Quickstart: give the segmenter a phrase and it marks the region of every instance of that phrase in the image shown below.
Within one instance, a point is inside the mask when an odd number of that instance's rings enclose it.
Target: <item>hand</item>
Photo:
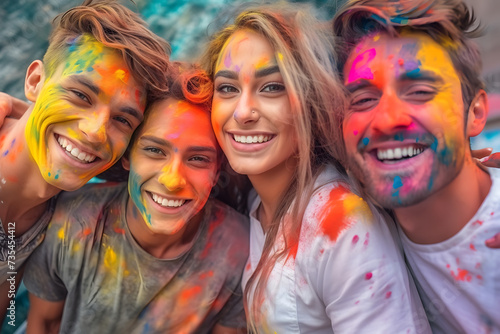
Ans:
[[[485,243],[487,247],[492,248],[500,248],[500,233],[497,233],[495,236],[487,240],[486,241]]]
[[[6,117],[17,119],[21,118],[26,111],[29,107],[29,104],[21,100],[4,93],[0,93],[0,128],[3,123]]]
[[[487,167],[500,168],[500,153],[494,153],[492,154],[493,149],[491,148],[482,148],[484,149],[472,150],[472,156],[478,160],[483,166]]]

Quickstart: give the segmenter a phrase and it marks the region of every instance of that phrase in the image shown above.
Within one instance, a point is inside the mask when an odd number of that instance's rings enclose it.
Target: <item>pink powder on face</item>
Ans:
[[[374,76],[370,67],[370,62],[375,58],[376,54],[376,49],[372,48],[360,54],[353,60],[350,72],[349,71],[348,83],[353,82],[360,79],[373,80]]]

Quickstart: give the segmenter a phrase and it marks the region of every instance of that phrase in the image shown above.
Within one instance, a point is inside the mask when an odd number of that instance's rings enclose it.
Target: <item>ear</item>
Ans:
[[[128,155],[128,151],[122,156],[121,160],[122,166],[125,170],[130,171],[130,161]]]
[[[479,135],[483,129],[487,120],[489,109],[487,95],[484,90],[480,90],[476,95],[469,106],[467,122],[467,137],[473,137]]]
[[[25,94],[26,98],[32,102],[35,102],[43,86],[45,80],[44,67],[42,61],[36,60],[30,64],[27,70],[25,81]]]

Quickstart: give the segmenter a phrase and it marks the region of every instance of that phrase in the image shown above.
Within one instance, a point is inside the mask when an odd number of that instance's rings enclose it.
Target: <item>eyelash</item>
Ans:
[[[146,147],[145,146],[144,151],[146,151],[153,154],[164,154],[164,152],[160,149],[156,147]]]
[[[132,124],[125,118],[120,116],[116,116],[115,118],[114,116],[114,119],[121,123],[125,124],[130,128],[132,128]]]
[[[85,94],[77,90],[69,90],[80,99],[85,102],[90,104],[91,102],[89,97]]]

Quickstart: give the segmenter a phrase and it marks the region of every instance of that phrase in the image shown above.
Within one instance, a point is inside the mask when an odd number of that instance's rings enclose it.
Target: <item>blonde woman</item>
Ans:
[[[249,257],[243,279],[246,297],[247,318],[251,331],[277,333],[334,333],[342,332],[419,333],[428,332],[428,324],[405,267],[400,251],[392,237],[392,225],[360,198],[338,162],[343,159],[343,145],[335,115],[341,114],[345,105],[345,98],[334,67],[333,43],[318,22],[303,7],[281,6],[262,6],[241,12],[230,25],[214,35],[203,58],[203,64],[214,81],[212,121],[216,136],[232,168],[240,174],[247,175],[256,191],[250,203],[251,236]]]

